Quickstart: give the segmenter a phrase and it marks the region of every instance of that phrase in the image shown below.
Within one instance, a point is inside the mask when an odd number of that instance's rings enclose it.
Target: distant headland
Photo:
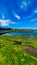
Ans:
[[[15,32],[30,32],[37,31],[37,29],[22,29],[10,28],[0,28],[0,34],[4,34],[10,32],[10,31]]]

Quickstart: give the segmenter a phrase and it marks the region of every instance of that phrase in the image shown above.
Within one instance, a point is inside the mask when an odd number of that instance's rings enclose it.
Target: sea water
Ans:
[[[11,36],[15,35],[22,36],[31,34],[32,35],[37,35],[37,31],[32,31],[34,32],[10,32],[3,35],[11,35]]]

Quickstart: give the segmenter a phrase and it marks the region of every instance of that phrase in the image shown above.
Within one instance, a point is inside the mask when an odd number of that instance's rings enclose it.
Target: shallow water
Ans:
[[[11,36],[15,35],[20,36],[30,35],[34,35],[32,36],[37,35],[37,31],[32,31],[34,32],[10,32],[2,35],[7,35]]]

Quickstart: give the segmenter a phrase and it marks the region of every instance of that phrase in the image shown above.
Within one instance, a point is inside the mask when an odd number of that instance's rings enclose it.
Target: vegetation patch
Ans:
[[[22,47],[27,45],[34,46],[32,47],[37,48],[37,40],[34,40],[34,41],[31,39],[26,39],[22,37],[12,36],[14,37],[6,36],[0,36],[0,64],[3,65],[37,65],[37,58],[26,51],[23,50]],[[17,40],[22,42],[22,44],[20,46],[19,43],[17,45],[16,42],[13,41],[16,40],[17,42]],[[25,44],[28,42],[30,44]],[[9,42],[9,40],[10,40],[10,41]],[[32,42],[32,43],[31,44],[31,42]],[[15,44],[14,45],[14,43],[15,43]]]

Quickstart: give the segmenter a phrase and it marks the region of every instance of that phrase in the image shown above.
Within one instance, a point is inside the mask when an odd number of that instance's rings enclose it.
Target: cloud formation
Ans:
[[[35,21],[36,23],[37,19],[36,17],[35,19],[31,19],[31,22],[34,22]]]
[[[14,15],[19,21],[21,17],[17,14],[15,12]]]
[[[9,26],[9,24],[15,24],[17,23],[10,21],[12,20],[7,19],[9,20],[4,20],[0,19],[0,25],[3,26]]]
[[[35,12],[33,13],[37,13],[37,9],[33,11]]]
[[[33,29],[33,25],[35,27],[37,27],[37,0],[1,0],[0,3],[0,26],[2,26],[6,27],[4,26],[8,27],[12,27],[13,29],[13,27],[22,28],[20,27],[24,28],[28,27],[29,29],[30,25]]]

